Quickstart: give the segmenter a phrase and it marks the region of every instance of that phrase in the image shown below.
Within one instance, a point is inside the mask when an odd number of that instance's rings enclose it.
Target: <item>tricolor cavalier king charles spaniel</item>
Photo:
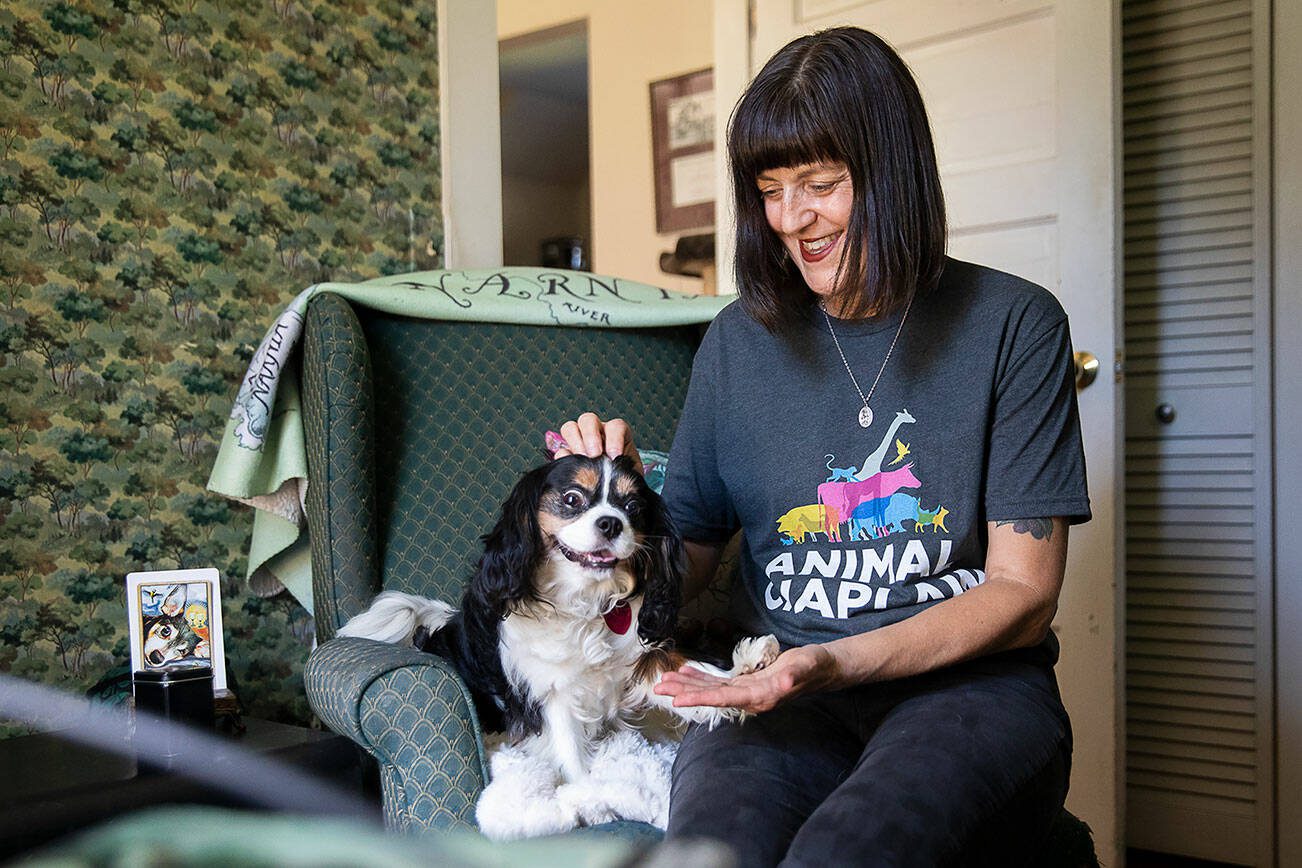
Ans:
[[[338,634],[415,645],[449,659],[471,689],[484,729],[503,729],[514,743],[532,735],[564,780],[573,782],[585,774],[596,738],[614,727],[630,726],[651,706],[664,709],[683,721],[711,725],[745,716],[738,708],[672,707],[672,699],[652,692],[661,675],[688,663],[714,675],[730,677],[762,668],[776,659],[779,648],[773,635],[743,640],[734,649],[732,670],[726,671],[673,651],[671,638],[680,602],[684,563],[682,546],[662,499],[650,489],[629,458],[608,459],[571,455],[526,473],[510,496],[495,527],[483,539],[486,548],[457,611],[445,603],[396,592],[381,593],[369,610],[349,621]]]

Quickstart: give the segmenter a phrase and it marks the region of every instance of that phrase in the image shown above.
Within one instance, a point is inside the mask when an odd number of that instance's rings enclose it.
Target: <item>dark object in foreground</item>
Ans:
[[[27,850],[89,826],[146,807],[166,805],[200,805],[250,807],[248,802],[176,774],[156,771],[157,765],[140,764],[128,749],[118,753],[71,742],[54,733],[41,733],[0,741],[0,769],[8,783],[0,795],[0,860],[11,858]],[[343,737],[315,730],[247,718],[248,730],[242,737],[230,739],[230,744],[313,773],[338,785],[360,792],[363,773],[361,752]],[[122,734],[124,747],[130,747],[125,730]]]

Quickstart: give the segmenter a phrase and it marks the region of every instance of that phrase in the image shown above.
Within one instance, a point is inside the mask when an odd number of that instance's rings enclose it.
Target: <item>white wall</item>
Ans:
[[[582,19],[588,21],[593,270],[681,291],[700,292],[702,280],[666,275],[658,269],[659,253],[672,250],[679,234],[661,235],[655,231],[655,216],[649,90],[650,82],[714,65],[712,4],[698,0],[664,0],[614,3],[607,0],[497,0],[498,38],[504,39]]]

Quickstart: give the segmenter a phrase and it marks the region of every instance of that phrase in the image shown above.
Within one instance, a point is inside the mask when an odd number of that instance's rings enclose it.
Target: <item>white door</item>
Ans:
[[[1044,0],[753,0],[751,11],[743,0],[716,0],[716,82],[719,117],[728,117],[745,83],[779,47],[798,35],[846,23],[868,28],[898,49],[917,77],[931,118],[950,219],[950,255],[1016,273],[1052,289],[1069,313],[1075,348],[1096,354],[1103,375],[1079,394],[1094,521],[1072,529],[1067,579],[1055,625],[1063,648],[1058,675],[1075,731],[1075,757],[1068,807],[1092,827],[1103,863],[1120,865],[1119,678],[1117,663],[1120,644],[1117,479],[1120,413],[1113,371],[1117,347],[1116,252],[1115,10],[1112,3],[1057,3]],[[721,208],[720,248],[726,256],[731,229]],[[747,32],[746,13],[751,12],[749,48],[739,48],[736,35]]]

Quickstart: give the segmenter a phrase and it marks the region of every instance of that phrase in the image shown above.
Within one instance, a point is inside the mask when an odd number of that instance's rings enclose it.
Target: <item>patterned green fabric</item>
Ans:
[[[448,670],[434,674],[434,664],[395,669],[363,695],[361,712],[362,727],[372,751],[385,768],[395,770],[394,784],[387,795],[388,809],[398,828],[448,828],[474,825],[475,806],[486,781],[481,767],[474,761],[482,751],[476,720],[464,700],[468,698],[463,687]],[[452,693],[454,681],[458,692]]]
[[[414,650],[350,637],[327,642],[311,654],[303,676],[312,708],[329,728],[356,741],[380,762],[385,810],[390,826],[397,828],[450,828],[473,825],[474,805],[487,780],[481,733],[466,687],[441,658]]]
[[[308,466],[314,468],[307,494],[306,510],[311,524],[324,531],[312,534],[313,592],[318,638],[324,642],[346,619],[363,610],[380,587],[376,523],[373,392],[370,356],[353,306],[335,294],[318,295],[309,308],[304,346],[303,391]]]
[[[402,436],[376,437],[376,473],[384,586],[455,601],[482,548],[478,538],[494,524],[502,503],[523,472],[543,461],[541,431],[589,408],[606,418],[621,414],[647,442],[670,442],[685,395],[698,332],[695,327],[636,330],[578,329],[532,326],[418,322],[362,313],[374,367],[376,426],[378,432],[402,432]]]
[[[302,287],[320,281],[355,281],[442,265],[437,3],[415,2],[168,0],[142,2],[31,0],[0,4],[0,497],[0,670],[82,691],[128,656],[123,577],[132,570],[211,566],[221,570],[227,657],[245,707],[258,717],[307,722],[299,672],[311,638],[311,618],[292,600],[260,600],[244,590],[250,511],[205,491],[205,480],[237,385],[269,319]]]

